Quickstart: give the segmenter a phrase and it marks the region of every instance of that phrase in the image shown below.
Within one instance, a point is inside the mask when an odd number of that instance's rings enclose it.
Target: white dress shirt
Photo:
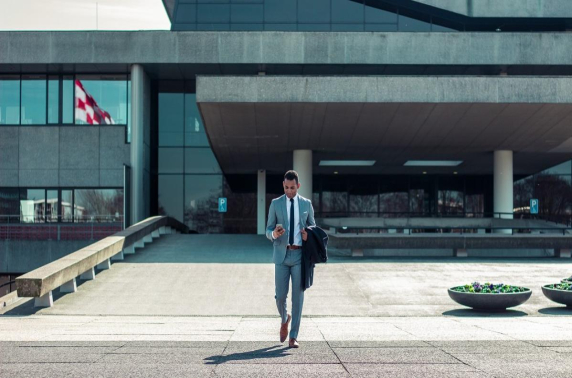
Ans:
[[[300,227],[300,223],[299,204],[298,199],[299,201],[299,196],[297,193],[294,199],[294,229],[295,227],[294,234],[294,245],[302,246],[302,239]],[[287,218],[288,223],[284,226],[289,228],[290,222],[290,210],[291,204],[290,199],[286,196],[286,203],[288,219]]]

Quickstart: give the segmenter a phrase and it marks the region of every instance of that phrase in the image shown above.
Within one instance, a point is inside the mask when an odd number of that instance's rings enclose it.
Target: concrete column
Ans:
[[[124,254],[135,254],[135,244],[133,244],[127,247],[123,249]]]
[[[265,235],[266,221],[266,170],[258,170],[257,198],[257,235]]]
[[[500,217],[503,219],[513,219],[513,152],[509,150],[499,150],[494,152],[494,213],[511,213],[509,214],[504,214]],[[502,229],[500,230],[496,230],[497,233],[512,233],[511,229]]]
[[[122,249],[120,252],[115,255],[111,257],[111,261],[120,261],[124,260],[124,252]]]
[[[102,270],[107,270],[111,268],[111,263],[109,258],[105,260],[97,265],[97,269]]]
[[[151,234],[152,238],[159,238],[160,236],[160,232],[158,229],[151,232],[153,233]]]
[[[312,150],[294,150],[293,155],[293,169],[298,173],[301,186],[298,192],[302,196],[308,199],[312,200]]]
[[[36,297],[34,303],[34,307],[52,307],[53,305],[53,298],[52,291],[49,291],[49,292],[40,297]]]
[[[131,163],[131,224],[134,224],[144,219],[144,200],[143,196],[144,190],[144,168],[145,164],[144,157],[144,89],[145,73],[142,65],[134,63],[131,67],[131,147],[130,151]]]
[[[93,267],[87,271],[83,273],[80,275],[80,279],[85,280],[94,280],[95,278],[95,271]]]
[[[60,292],[65,293],[73,293],[77,291],[77,287],[76,280],[74,277],[73,279],[67,282],[60,286]]]

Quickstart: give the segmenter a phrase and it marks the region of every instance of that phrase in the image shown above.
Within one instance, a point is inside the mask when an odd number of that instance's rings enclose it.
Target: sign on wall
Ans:
[[[227,199],[225,198],[219,198],[218,201],[218,211],[221,212],[227,212]]]
[[[530,214],[538,214],[538,199],[531,199],[530,202]]]

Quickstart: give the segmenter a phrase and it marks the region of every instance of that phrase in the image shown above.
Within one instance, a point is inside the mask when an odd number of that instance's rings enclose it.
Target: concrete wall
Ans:
[[[413,1],[470,17],[499,17],[514,18],[518,17],[527,18],[567,18],[572,17],[572,3],[568,0],[413,0]]]
[[[0,187],[123,187],[123,163],[129,164],[129,145],[125,143],[125,126],[17,126],[13,127],[0,127]]]
[[[120,64],[145,63],[265,64],[400,64],[463,65],[485,64],[496,65],[569,65],[572,48],[572,39],[568,33],[418,33],[350,32],[181,32],[159,31],[109,32],[0,32],[0,72],[3,64],[19,65],[24,64]],[[116,66],[120,69],[126,66]]]
[[[309,102],[326,103],[331,102],[354,103],[379,103],[383,102],[428,103],[572,103],[572,78],[564,77],[511,77],[507,76],[487,77],[445,77],[431,76],[413,77],[401,76],[397,77],[379,76],[322,76],[318,77],[296,76],[197,76],[197,102],[221,102],[225,103],[264,102],[276,103],[287,102]]]
[[[0,243],[0,273],[25,273],[51,262],[93,243],[93,241],[33,241],[11,240],[2,240]]]

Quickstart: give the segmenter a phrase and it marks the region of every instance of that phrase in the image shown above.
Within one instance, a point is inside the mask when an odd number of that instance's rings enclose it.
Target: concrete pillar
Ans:
[[[112,256],[111,261],[120,261],[124,260],[124,252],[123,250],[116,254],[117,255]]]
[[[141,239],[137,241],[134,245],[135,248],[144,248],[144,241],[145,240]]]
[[[312,200],[312,150],[294,150],[293,155],[293,169],[298,173],[301,186],[298,192],[300,195],[308,199]]]
[[[145,73],[142,65],[134,63],[131,67],[131,144],[130,148],[131,166],[131,191],[130,195],[131,201],[131,224],[134,224],[144,219],[144,200],[143,196],[144,180],[144,168],[145,164],[144,157],[144,91]]]
[[[85,280],[94,280],[95,278],[95,271],[93,267],[87,271],[83,273],[80,275],[80,279]]]
[[[143,241],[145,243],[152,243],[153,239],[151,234],[148,234],[144,236]]]
[[[77,291],[77,287],[76,280],[74,277],[73,279],[67,282],[60,286],[60,292],[65,293],[73,293]]]
[[[135,254],[135,244],[133,244],[127,247],[123,250],[124,254]]]
[[[165,235],[166,233],[166,227],[164,226],[162,227],[160,227],[158,231],[159,231],[159,235]]]
[[[44,295],[40,297],[36,297],[34,303],[34,307],[52,307],[53,305],[53,300],[52,291],[50,291]]]
[[[509,214],[504,214],[500,217],[503,219],[513,219],[513,152],[509,150],[499,150],[494,152],[494,213],[511,213]],[[496,233],[504,233],[511,234],[513,230],[507,229],[496,230]]]
[[[158,228],[157,230],[152,231],[152,235],[151,233],[152,238],[158,238],[160,237],[160,233]]]
[[[109,258],[105,260],[97,265],[97,269],[102,270],[106,270],[111,268],[111,263]]]
[[[258,170],[257,198],[257,235],[264,235],[266,227],[266,170]]]

